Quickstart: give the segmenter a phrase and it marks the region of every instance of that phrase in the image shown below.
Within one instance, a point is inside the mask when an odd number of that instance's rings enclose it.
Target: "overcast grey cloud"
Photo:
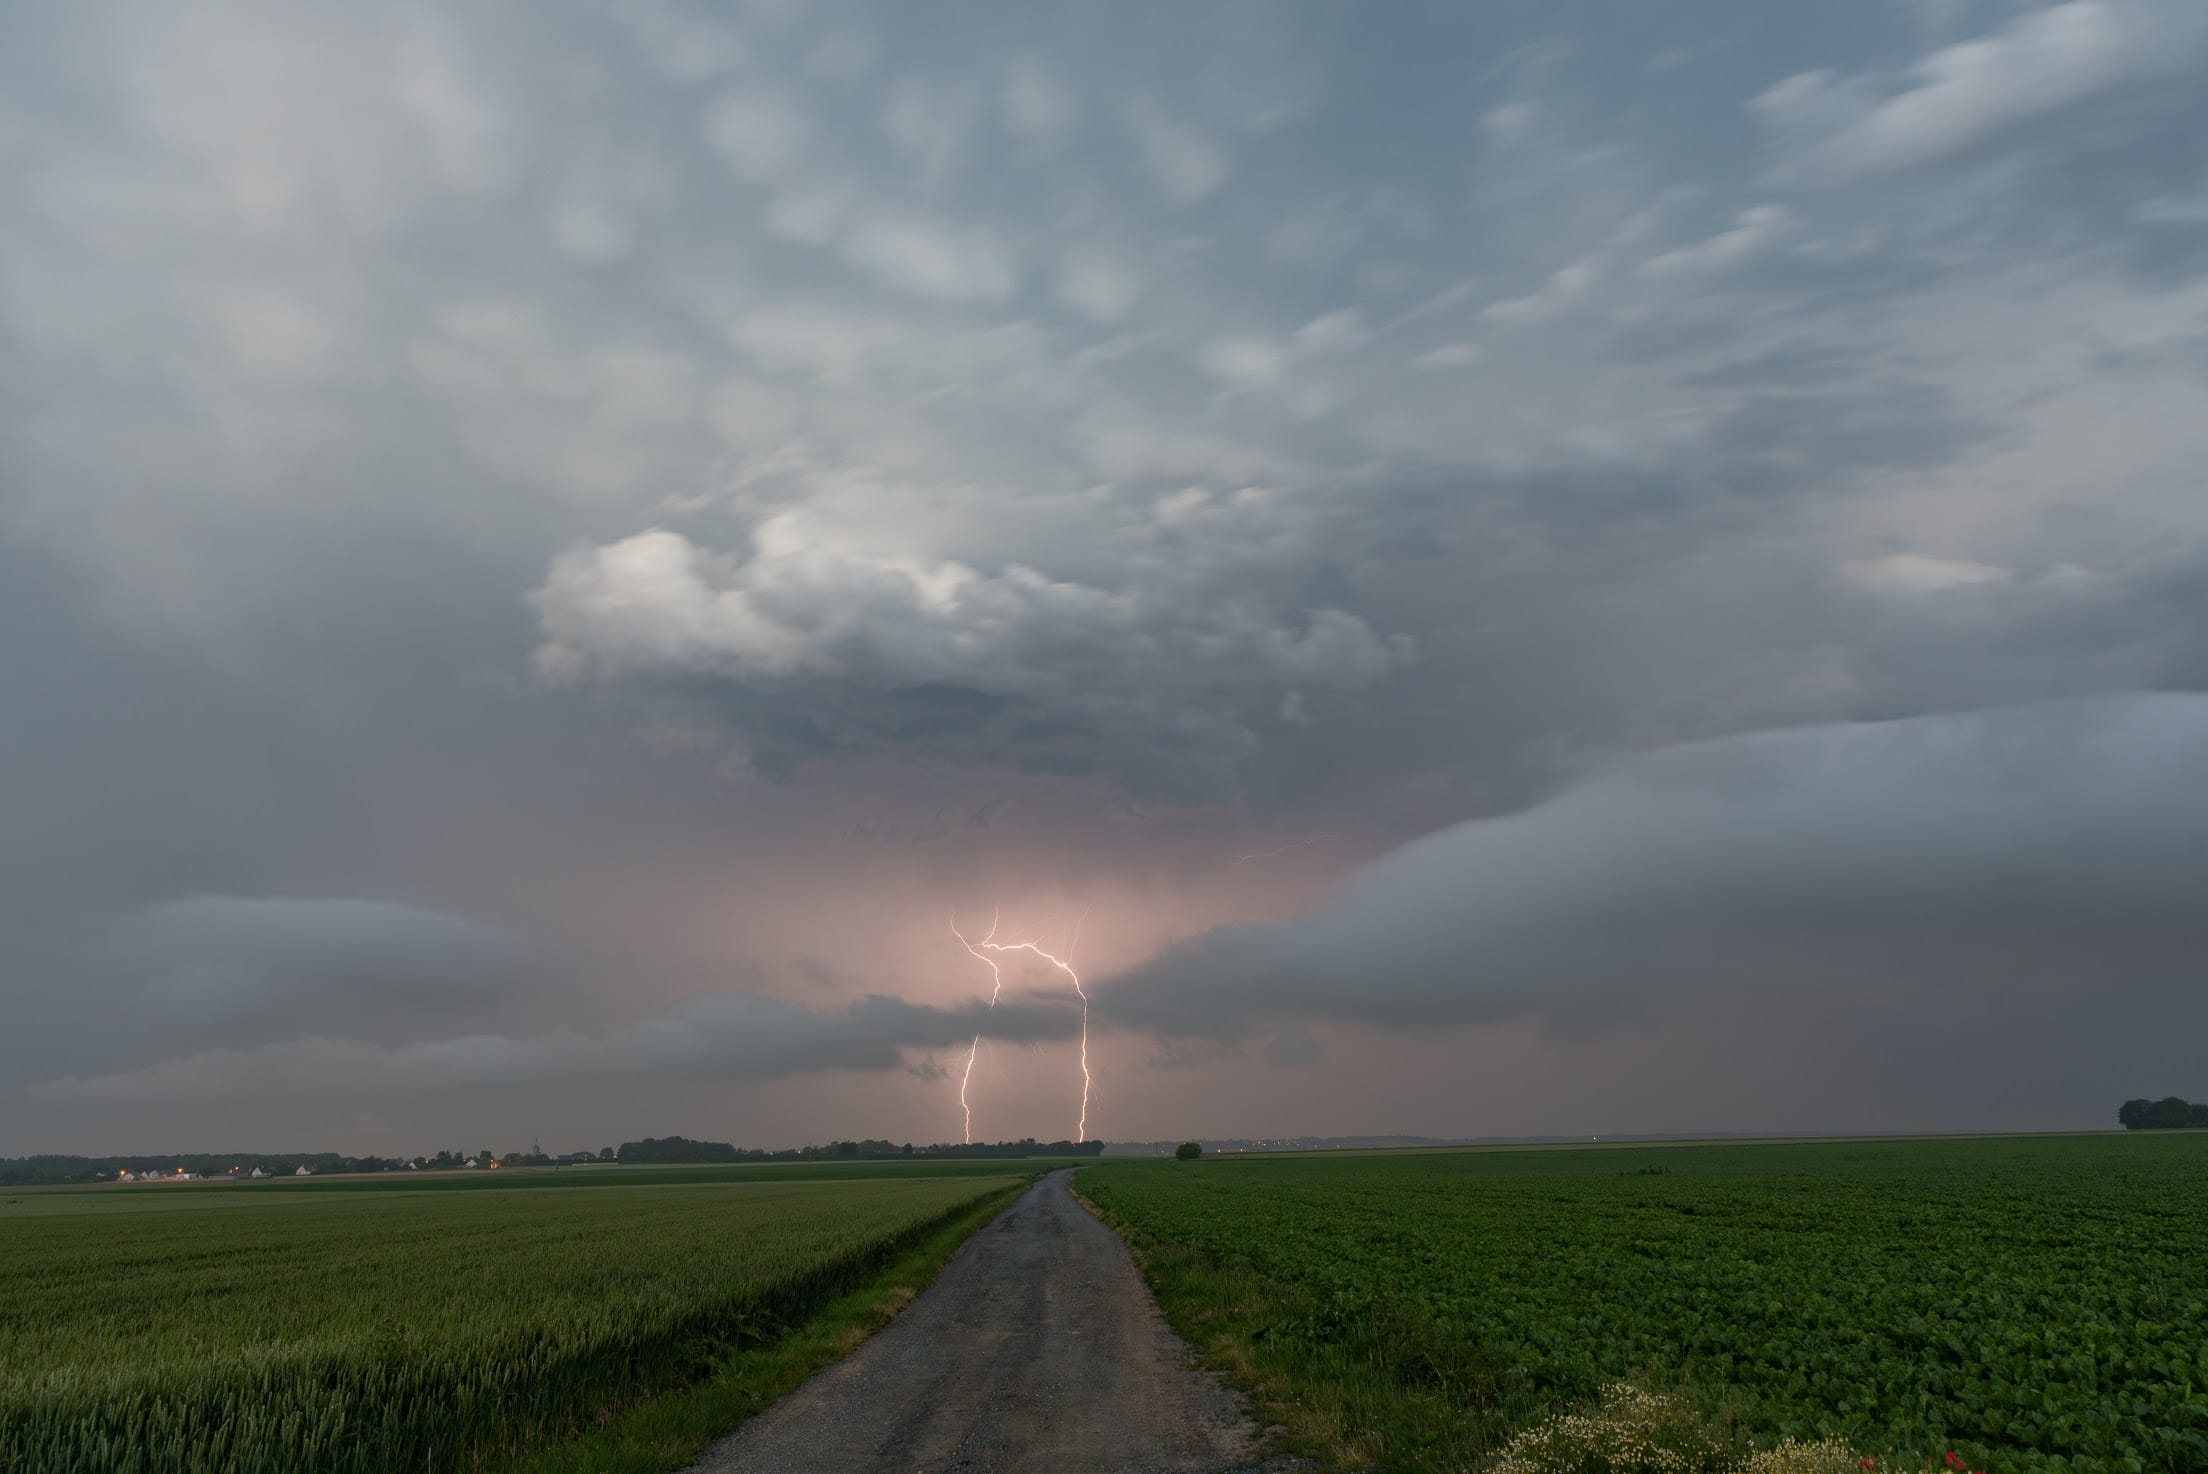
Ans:
[[[655,4],[15,9],[0,26],[0,1151],[196,1144],[417,1148],[469,1130],[794,1141],[959,1118],[937,1070],[963,1050],[983,980],[945,921],[1000,912],[1009,936],[1073,947],[1121,1010],[1096,1040],[1098,1129],[1544,1131],[1649,1126],[2096,1124],[2106,1097],[2208,1087],[2126,1074],[2158,1060],[2202,955],[2179,896],[2192,693],[2208,690],[2208,414],[2208,24],[2182,0],[1966,0],[1778,9],[1755,0],[1369,8],[1129,5],[1083,20],[1010,4],[802,8]],[[1683,1063],[1815,1059],[1815,1039],[1961,1037],[1989,973],[2031,977],[2035,1006],[1980,1025],[1987,1048],[2038,1073],[1894,1089],[1781,1119],[1751,1070],[1728,1093],[1681,1084]],[[992,1016],[984,1134],[1056,1134],[1069,1062],[1062,978],[1022,976],[1042,1012]],[[1368,985],[1344,954],[1400,887],[1408,954]],[[2029,748],[2042,808],[1968,778],[1975,749]],[[2108,864],[2017,868],[2025,845]],[[2078,1022],[2111,986],[2140,1004]]]
[[[112,927],[110,952],[120,968],[145,974],[135,1000],[173,1042],[195,1038],[281,1038],[297,1028],[341,1028],[373,1039],[462,1021],[499,1005],[527,983],[528,959],[506,938],[460,919],[411,907],[366,901],[202,896],[154,904],[122,919]]]

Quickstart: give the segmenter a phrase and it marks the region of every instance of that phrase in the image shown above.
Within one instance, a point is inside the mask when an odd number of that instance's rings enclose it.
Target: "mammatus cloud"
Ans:
[[[1218,143],[1198,129],[1174,117],[1154,101],[1131,103],[1126,110],[1126,125],[1158,187],[1177,205],[1191,205],[1218,189],[1231,172],[1231,159]]]
[[[1992,1002],[2046,987],[2195,984],[2208,937],[2208,696],[2172,694],[2101,698],[1954,715],[1768,732],[1691,744],[1634,759],[1523,813],[1466,823],[1411,844],[1353,873],[1333,897],[1293,924],[1220,928],[1096,988],[1098,1019],[1169,1036],[1239,1036],[1281,1020],[1327,1020],[1404,1031],[1525,1019],[1580,1029],[1656,1012],[1707,988],[1784,992],[1977,990]]]
[[[2023,11],[1999,30],[1930,52],[1889,85],[1869,77],[1844,78],[1826,70],[1797,74],[1776,84],[1756,99],[1755,110],[1799,140],[1802,149],[1791,168],[1812,177],[1851,178],[1926,164],[1964,151],[2005,129],[2131,85],[2186,75],[2208,58],[2208,13],[2186,0],[2067,0],[2043,9]]]

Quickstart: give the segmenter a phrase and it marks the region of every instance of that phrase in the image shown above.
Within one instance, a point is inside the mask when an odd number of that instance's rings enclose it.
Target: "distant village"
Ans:
[[[496,1156],[486,1153],[461,1157],[448,1153],[409,1159],[340,1159],[334,1164],[318,1165],[314,1162],[301,1162],[295,1166],[234,1164],[221,1170],[198,1169],[180,1165],[170,1169],[117,1167],[111,1171],[95,1170],[88,1180],[127,1182],[172,1182],[250,1180],[280,1176],[309,1177],[323,1171],[331,1174],[400,1171],[496,1170],[514,1166],[572,1166],[615,1161],[612,1148],[599,1153],[579,1152],[551,1155],[534,1152]]]
[[[490,1151],[445,1151],[413,1157],[351,1156],[336,1153],[230,1154],[186,1153],[168,1157],[136,1156],[91,1157],[52,1155],[0,1160],[0,1185],[48,1183],[184,1183],[231,1182],[350,1174],[499,1171],[524,1166],[562,1168],[613,1164],[619,1156],[615,1148],[550,1154],[533,1147],[501,1153]]]

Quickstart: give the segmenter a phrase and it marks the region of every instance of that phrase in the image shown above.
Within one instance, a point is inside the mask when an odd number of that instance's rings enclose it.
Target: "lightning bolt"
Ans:
[[[961,1078],[959,1097],[964,1119],[964,1143],[971,1144],[971,1111],[967,1092],[982,1036],[977,1029]],[[1001,969],[995,958],[986,954],[960,933],[953,915],[949,928],[965,949],[988,966],[992,972],[993,984],[989,1007],[993,1010],[1001,994],[1002,982]],[[991,930],[982,940],[980,947],[992,947],[1001,913],[993,914]]]
[[[990,1005],[993,1009],[1001,992],[1002,978],[998,957],[1022,951],[1040,959],[1066,975],[1082,1003],[1079,1053],[1082,1087],[1079,1113],[1074,1141],[1086,1141],[1086,1118],[1094,1085],[1088,1056],[1089,1002],[1082,980],[1070,961],[1087,914],[1085,910],[1064,959],[1052,954],[1033,942],[1001,943],[994,940],[998,922],[994,917],[990,932],[978,942],[970,941],[959,933],[953,918],[951,930],[966,950],[992,968],[993,987]],[[965,1117],[965,1140],[971,1144],[971,1113],[967,1098],[967,1085],[970,1080],[981,1037],[977,1031],[961,1080],[960,1101]]]

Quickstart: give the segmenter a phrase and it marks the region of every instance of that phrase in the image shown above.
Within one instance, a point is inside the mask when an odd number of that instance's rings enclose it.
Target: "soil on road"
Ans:
[[[1053,1172],[964,1245],[943,1272],[890,1326],[714,1446],[691,1474],[1058,1474],[1214,1474],[1249,1464],[1256,1446],[1255,1431],[1237,1396],[1194,1364],[1190,1349],[1169,1330],[1121,1242],[1072,1197],[1068,1171]]]

